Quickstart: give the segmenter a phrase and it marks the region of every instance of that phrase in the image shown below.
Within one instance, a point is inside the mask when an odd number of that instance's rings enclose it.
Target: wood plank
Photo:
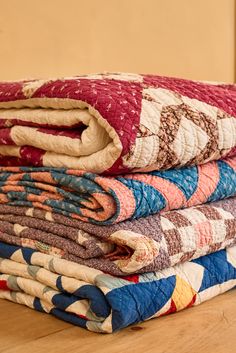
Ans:
[[[64,329],[72,326],[60,320],[56,320],[50,315],[45,315],[20,305],[5,301],[6,300],[0,300],[0,315],[1,319],[0,326],[0,352],[2,352],[13,347],[17,347],[18,345],[25,344],[29,343],[41,337],[55,333]]]
[[[0,326],[0,352],[9,353],[23,353],[27,352],[36,353],[74,353],[78,352],[85,353],[92,351],[99,353],[107,350],[111,353],[118,353],[122,352],[131,353],[150,353],[154,352],[161,353],[187,353],[192,352],[203,353],[231,353],[236,344],[236,290],[233,290],[199,306],[179,313],[146,322],[126,329],[117,333],[110,335],[95,334],[62,322],[48,315],[38,313],[24,307],[0,300],[1,319]]]

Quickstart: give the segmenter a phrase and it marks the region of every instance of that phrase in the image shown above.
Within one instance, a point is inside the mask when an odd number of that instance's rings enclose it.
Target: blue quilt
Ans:
[[[34,309],[45,313],[49,313],[61,319],[95,332],[111,333],[132,324],[138,323],[152,318],[172,313],[199,304],[232,288],[236,285],[236,246],[219,251],[159,272],[152,272],[139,275],[133,275],[125,277],[116,277],[88,267],[64,260],[26,248],[0,243],[0,297],[18,303],[26,305]]]

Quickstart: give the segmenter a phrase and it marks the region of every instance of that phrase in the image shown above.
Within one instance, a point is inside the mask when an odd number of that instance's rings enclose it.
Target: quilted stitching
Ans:
[[[107,227],[92,225],[56,214],[31,208],[7,206],[0,206],[0,239],[7,243],[35,249],[41,252],[72,261],[116,275],[123,275],[129,273],[144,273],[169,267],[233,245],[236,243],[236,199],[231,199],[176,211],[171,211],[136,221],[123,222],[117,225]]]
[[[200,303],[233,287],[236,283],[235,217],[236,163],[236,85],[214,84],[150,75],[105,73],[56,79],[0,83],[0,241],[0,287],[0,297],[45,312],[95,332],[113,332],[134,323],[175,312]]]
[[[107,225],[120,222],[127,219],[134,219],[157,213],[157,212],[189,207],[211,201],[215,201],[235,195],[236,185],[236,157],[230,157],[224,160],[208,163],[204,165],[195,167],[184,167],[180,169],[173,169],[165,171],[138,174],[131,174],[115,177],[102,177],[95,174],[75,170],[42,168],[19,167],[0,167],[0,193],[1,203],[7,203],[14,206],[32,206],[55,212],[91,223]]]
[[[108,275],[93,269],[33,251],[0,243],[0,270],[2,274],[0,278],[0,297],[17,303],[26,305],[39,311],[52,314],[64,320],[92,331],[107,333],[112,332],[132,324],[155,317],[169,314],[198,304],[234,287],[236,283],[236,246],[220,251],[160,272],[155,272],[122,279]]]
[[[106,172],[111,174],[132,171],[145,171],[199,164],[226,156],[236,146],[236,112],[235,108],[236,98],[235,88],[225,85],[214,85],[186,80],[148,75],[122,74],[98,74],[57,80],[36,80],[7,83],[0,83],[0,90],[1,126],[6,129],[0,129],[0,143],[8,145],[8,149],[1,148],[1,164],[68,167],[84,169],[88,171],[99,172]],[[97,120],[99,126],[104,128],[103,139],[105,134],[109,134],[112,139],[112,143],[95,152],[91,153],[84,158],[80,154],[76,158],[67,151],[63,151],[67,158],[58,152],[64,144],[69,146],[72,142],[65,135],[65,126],[59,120],[57,124],[48,118],[49,130],[39,131],[38,127],[43,124],[46,112],[45,108],[52,108],[56,111],[73,109],[79,120],[81,109],[88,109],[91,122]],[[32,120],[35,126],[30,130],[38,137],[30,141],[26,132],[20,142],[16,135],[22,134],[28,125],[32,127]],[[56,143],[45,147],[42,141],[52,141],[52,131],[55,127],[62,131],[57,136]],[[34,115],[35,107],[42,107],[40,117],[35,122]],[[24,107],[32,108],[27,113],[21,112]],[[70,118],[65,116],[68,126],[71,127]],[[84,143],[81,138],[77,135],[78,142]],[[91,139],[96,135],[91,134]],[[8,157],[3,157],[7,153]],[[100,159],[98,164],[98,154]]]

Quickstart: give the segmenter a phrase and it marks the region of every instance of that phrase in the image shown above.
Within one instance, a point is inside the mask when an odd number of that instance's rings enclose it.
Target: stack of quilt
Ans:
[[[92,331],[110,333],[132,324],[178,311],[196,305],[236,286],[236,89],[234,85],[215,84],[149,75],[106,73],[53,80],[30,80],[0,83],[0,297],[57,317]]]

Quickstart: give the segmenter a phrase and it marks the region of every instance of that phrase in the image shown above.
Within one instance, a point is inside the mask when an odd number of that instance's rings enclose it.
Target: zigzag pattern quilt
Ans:
[[[236,285],[236,247],[232,247],[162,271],[120,278],[109,275],[103,272],[37,252],[26,248],[22,248],[0,243],[0,297],[29,307],[45,313],[49,313],[64,320],[96,332],[111,333],[132,324],[160,316],[170,314],[203,302],[232,288]]]
[[[107,225],[120,222],[129,219],[134,219],[170,210],[184,208],[233,196],[236,194],[236,157],[229,157],[220,161],[214,161],[198,166],[186,167],[164,171],[155,171],[147,173],[140,173],[114,177],[104,177],[78,170],[71,170],[59,168],[5,167],[0,167],[0,203],[17,206],[26,206],[40,208],[50,211],[54,211],[70,217],[95,224]]]
[[[226,200],[181,210],[171,211],[137,220],[123,222],[116,225],[106,226],[93,225],[62,216],[55,213],[24,207],[0,206],[0,240],[4,242],[34,249],[44,253],[85,265],[115,275],[126,275],[132,273],[143,273],[160,270],[236,244],[236,198]]]
[[[108,74],[86,75],[71,78],[42,80],[27,80],[16,82],[0,82],[0,165],[7,165],[63,167],[86,170],[90,172],[116,174],[132,171],[164,170],[175,167],[200,164],[226,156],[229,152],[234,153],[236,142],[236,92],[234,86],[226,85],[216,85],[180,79],[149,75],[112,73]]]

